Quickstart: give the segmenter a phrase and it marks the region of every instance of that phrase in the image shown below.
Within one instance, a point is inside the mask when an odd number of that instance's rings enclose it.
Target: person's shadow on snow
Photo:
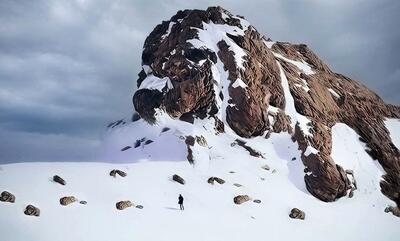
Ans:
[[[181,210],[179,208],[169,207],[165,207],[165,209],[172,210]]]

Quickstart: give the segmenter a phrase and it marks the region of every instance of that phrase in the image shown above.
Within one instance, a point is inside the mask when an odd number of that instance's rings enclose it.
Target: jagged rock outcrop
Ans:
[[[335,73],[306,45],[272,41],[261,34],[242,17],[235,16],[220,7],[211,7],[206,10],[188,10],[180,11],[169,20],[157,25],[146,39],[142,55],[142,68],[137,81],[138,88],[133,97],[134,107],[141,117],[152,124],[156,122],[158,111],[164,111],[172,117],[193,123],[196,118],[209,119],[215,123],[216,134],[224,132],[227,126],[243,138],[266,135],[272,133],[288,132],[299,146],[306,173],[304,179],[309,192],[323,201],[333,201],[345,195],[352,186],[343,168],[335,163],[331,156],[332,146],[331,128],[337,123],[344,123],[355,130],[366,144],[370,155],[380,163],[386,172],[381,183],[382,192],[400,207],[400,152],[393,143],[383,122],[384,118],[400,118],[400,107],[386,104],[381,98],[361,84],[345,76]],[[240,145],[256,156],[263,156],[240,140],[236,144]],[[188,153],[188,160],[193,162],[192,143],[194,139],[187,143]]]

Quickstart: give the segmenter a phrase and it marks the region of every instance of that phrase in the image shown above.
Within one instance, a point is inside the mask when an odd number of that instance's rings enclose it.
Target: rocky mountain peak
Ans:
[[[305,168],[304,178],[308,191],[316,197],[324,201],[333,201],[347,194],[353,186],[348,173],[331,158],[332,140],[331,128],[337,123],[344,123],[358,133],[366,145],[366,151],[381,164],[386,173],[381,183],[381,191],[400,206],[400,153],[398,148],[394,145],[384,124],[385,118],[400,118],[400,107],[386,104],[380,97],[363,85],[345,76],[334,72],[312,51],[306,45],[272,41],[261,34],[243,17],[234,15],[220,7],[210,7],[206,10],[188,10],[180,11],[169,20],[157,25],[145,41],[142,56],[142,68],[137,81],[138,89],[132,98],[135,109],[143,119],[150,123],[157,123],[157,111],[162,111],[175,118],[192,123],[197,119],[204,119],[214,122],[216,132],[223,132],[227,127],[243,138],[262,136],[268,137],[270,133],[289,132],[301,151],[301,158]]]

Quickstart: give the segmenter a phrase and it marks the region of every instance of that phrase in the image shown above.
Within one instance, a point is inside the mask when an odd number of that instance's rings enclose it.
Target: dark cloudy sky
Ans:
[[[131,99],[140,65],[141,49],[146,36],[160,21],[168,19],[179,9],[194,8],[204,9],[211,5],[221,5],[235,14],[243,15],[261,32],[275,40],[306,43],[336,71],[363,82],[388,102],[400,105],[400,59],[400,13],[400,1],[394,0],[327,0],[323,1],[311,0],[298,1],[280,0],[237,1],[167,0],[127,0],[123,1],[83,0],[25,0],[0,0],[0,163],[27,161],[92,161],[97,159],[95,153],[106,124],[113,120],[129,115],[132,108]]]

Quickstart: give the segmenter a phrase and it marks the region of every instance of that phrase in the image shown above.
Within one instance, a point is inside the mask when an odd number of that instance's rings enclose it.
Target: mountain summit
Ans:
[[[333,201],[346,195],[353,186],[348,173],[332,157],[332,127],[338,123],[344,123],[355,131],[366,145],[366,150],[372,158],[378,160],[386,173],[381,184],[382,192],[400,206],[400,152],[393,143],[384,122],[385,118],[400,118],[400,107],[386,104],[380,97],[363,85],[345,76],[335,73],[304,44],[293,44],[285,42],[275,42],[261,34],[242,17],[233,15],[221,7],[211,7],[206,10],[190,10],[180,11],[169,20],[157,25],[146,39],[142,56],[142,70],[137,81],[138,88],[133,97],[134,107],[141,117],[151,124],[157,122],[157,110],[167,113],[170,117],[193,123],[198,119],[205,119],[214,123],[216,131],[220,133],[229,128],[242,138],[262,136],[268,139],[271,133],[288,132],[300,150],[305,174],[304,178],[307,189],[314,196],[324,201]]]

